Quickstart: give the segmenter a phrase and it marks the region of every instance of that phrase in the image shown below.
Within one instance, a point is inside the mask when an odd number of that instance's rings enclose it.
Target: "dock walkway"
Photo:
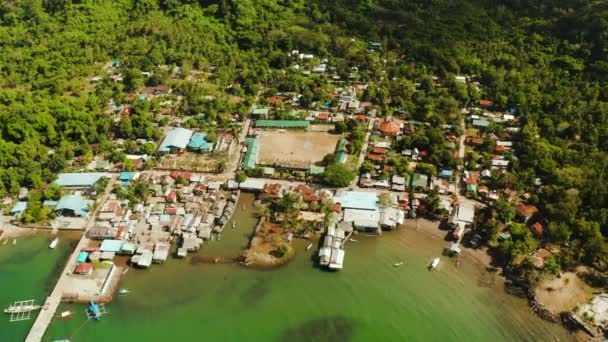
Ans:
[[[70,283],[66,276],[71,273],[73,265],[74,265],[81,249],[89,245],[89,240],[86,234],[88,230],[94,226],[96,214],[101,206],[99,206],[91,215],[83,233],[82,237],[75,249],[68,260],[53,290],[46,300],[41,311],[35,321],[26,338],[25,342],[40,342],[42,339],[64,295],[69,289],[67,285]],[[100,203],[105,203],[114,185],[116,178],[113,178],[108,184]]]

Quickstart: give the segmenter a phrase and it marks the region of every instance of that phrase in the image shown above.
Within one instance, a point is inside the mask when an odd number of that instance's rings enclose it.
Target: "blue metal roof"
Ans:
[[[174,149],[185,149],[187,146],[193,134],[193,130],[182,128],[176,128],[168,132],[160,146],[159,149],[160,152],[168,152]]]
[[[93,187],[101,178],[110,176],[108,173],[60,173],[55,183],[63,187],[78,187],[82,188],[89,187]]]
[[[195,150],[205,151],[209,152],[213,150],[213,143],[207,142],[206,139],[207,135],[208,134],[200,132],[202,133],[195,133],[193,134],[187,147],[190,149]]]
[[[61,198],[57,204],[55,208],[56,211],[71,210],[75,215],[80,216],[86,216],[88,213],[88,205],[94,202],[86,199],[79,195],[66,195]]]
[[[127,182],[132,180],[134,176],[134,173],[130,172],[121,172],[118,179],[121,181],[127,181]]]
[[[83,251],[84,252],[80,252],[77,258],[76,262],[78,263],[82,263],[86,261],[88,257],[89,254],[88,253]]]
[[[367,192],[347,191],[342,194],[338,201],[343,208],[361,209],[368,210],[374,210],[378,209],[378,197],[377,193],[373,192]]]
[[[11,215],[17,214],[21,213],[25,211],[27,207],[27,202],[22,201],[18,201],[13,207],[10,212]]]
[[[453,173],[453,171],[451,170],[443,169],[442,171],[441,169],[439,176],[442,177],[447,178],[452,177]]]

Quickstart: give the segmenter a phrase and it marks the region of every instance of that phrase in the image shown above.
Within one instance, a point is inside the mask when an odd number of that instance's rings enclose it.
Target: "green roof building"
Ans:
[[[295,129],[307,129],[310,124],[308,121],[298,120],[257,120],[254,125],[258,128],[274,128]]]
[[[243,157],[242,168],[245,169],[253,168],[257,165],[258,156],[260,148],[259,141],[256,139],[251,138],[247,140],[247,151],[244,158]]]
[[[410,176],[408,180],[408,185],[409,183],[410,187],[415,188],[426,189],[428,186],[428,176],[423,174],[418,173],[414,173],[414,175]]]
[[[344,164],[347,160],[346,145],[346,139],[343,137],[341,137],[338,142],[337,145],[335,154],[335,158],[336,162]]]
[[[319,175],[323,173],[325,169],[324,167],[314,165],[310,167],[309,173],[312,175]]]

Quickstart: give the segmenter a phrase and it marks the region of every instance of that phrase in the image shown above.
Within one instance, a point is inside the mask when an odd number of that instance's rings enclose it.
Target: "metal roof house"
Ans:
[[[129,185],[132,180],[134,179],[135,175],[133,172],[121,172],[119,175],[118,179],[122,185]]]
[[[88,214],[89,210],[88,206],[94,202],[94,201],[86,199],[79,195],[66,195],[61,198],[57,204],[55,208],[55,212],[62,216],[85,216]]]
[[[24,212],[27,208],[27,202],[21,201],[19,202],[17,202],[13,207],[10,212],[11,215],[18,215]]]
[[[310,125],[309,121],[299,120],[257,120],[254,125],[258,128],[274,128],[295,129],[307,129]]]
[[[250,138],[247,142],[247,150],[245,155],[243,159],[242,166],[243,169],[254,168],[257,163],[260,149],[260,145],[258,140]]]
[[[267,108],[257,108],[252,111],[252,116],[259,117],[267,118],[269,113],[269,109]]]
[[[206,133],[199,132],[193,134],[187,146],[188,150],[204,152],[212,152],[214,147],[214,144],[209,142],[205,139],[208,137]]]
[[[474,127],[481,128],[485,128],[489,127],[490,123],[488,120],[480,119],[475,119],[472,124]]]
[[[109,173],[60,173],[55,183],[58,185],[65,188],[81,189],[86,188],[92,188],[98,183],[100,179],[109,177]]]
[[[355,229],[359,230],[372,231],[377,231],[380,227],[380,214],[378,210],[351,209],[344,209],[343,220],[345,222],[351,222]]]
[[[378,201],[379,201],[377,193],[373,192],[368,192],[346,191],[340,197],[336,199],[336,202],[340,204],[342,208],[349,209],[376,210],[378,210]]]
[[[162,153],[171,153],[179,150],[183,150],[187,147],[194,132],[192,130],[183,128],[179,127],[181,128],[176,128],[167,133],[163,141],[159,146],[158,151]]]

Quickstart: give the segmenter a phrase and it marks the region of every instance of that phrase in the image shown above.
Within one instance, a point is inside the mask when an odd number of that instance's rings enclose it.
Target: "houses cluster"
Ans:
[[[42,206],[46,207],[65,222],[65,228],[72,228],[79,229],[81,224],[85,222],[81,220],[70,221],[69,218],[84,218],[88,216],[91,209],[95,202],[94,198],[96,194],[95,187],[100,180],[104,178],[109,178],[109,173],[96,172],[92,173],[60,173],[54,183],[62,189],[63,195],[58,199],[47,199],[42,202]],[[29,205],[28,198],[28,189],[22,188],[18,196],[18,201],[13,204],[9,212],[15,219],[19,219],[26,211]],[[7,204],[10,199],[6,198]]]
[[[492,188],[491,180],[507,170],[510,166],[512,160],[517,159],[512,138],[512,133],[518,131],[516,115],[517,111],[513,109],[506,113],[492,111],[494,104],[491,100],[480,100],[477,107],[472,108],[466,117],[469,134],[464,140],[467,147],[467,155],[463,180],[465,184],[465,190],[468,195],[495,202],[499,197],[498,189]]]
[[[112,260],[115,255],[128,255],[132,264],[139,267],[148,267],[153,263],[163,263],[168,257],[172,242],[178,244],[177,257],[184,257],[189,253],[198,251],[205,240],[211,239],[213,234],[220,234],[225,224],[234,212],[237,193],[222,190],[222,183],[209,181],[203,176],[186,172],[174,171],[168,174],[158,174],[147,173],[142,175],[138,181],[148,183],[151,194],[145,202],[130,206],[127,199],[118,199],[114,194],[101,207],[95,220],[95,226],[88,231],[88,238],[95,240],[100,240],[101,244],[98,249],[101,260]]]

